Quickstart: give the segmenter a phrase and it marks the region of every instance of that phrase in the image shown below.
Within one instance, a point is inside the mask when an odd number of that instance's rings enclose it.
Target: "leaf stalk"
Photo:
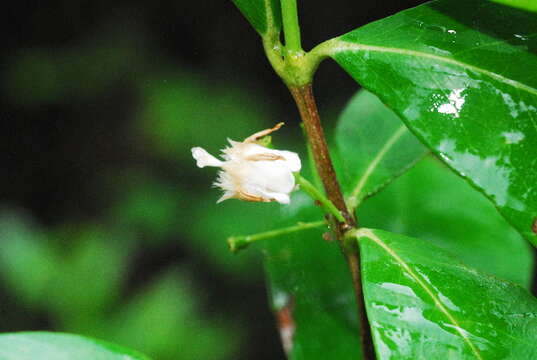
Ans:
[[[295,173],[295,178],[296,182],[304,192],[308,194],[313,199],[318,201],[325,211],[327,213],[332,215],[341,223],[347,222],[341,213],[329,199],[310,182],[299,174],[300,173]]]
[[[303,53],[301,42],[300,28],[299,24],[298,15],[297,4],[296,0],[281,0],[282,14],[283,25],[285,42],[285,47],[288,53]]]
[[[265,232],[250,235],[238,236],[233,236],[228,238],[228,244],[231,251],[235,253],[247,247],[252,243],[256,241],[266,239],[300,231],[308,229],[316,228],[321,227],[326,225],[326,221],[319,221],[315,222],[307,222],[309,223],[301,222],[297,223],[296,225],[284,228],[276,229]]]

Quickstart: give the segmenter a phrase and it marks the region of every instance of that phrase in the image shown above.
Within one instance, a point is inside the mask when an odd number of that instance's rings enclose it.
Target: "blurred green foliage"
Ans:
[[[0,218],[0,252],[0,275],[7,289],[32,312],[46,312],[57,330],[71,332],[105,339],[138,349],[159,359],[227,359],[238,349],[240,329],[223,316],[207,317],[203,314],[200,297],[189,279],[189,271],[185,269],[180,271],[173,267],[156,276],[144,287],[131,294],[124,294],[128,271],[134,252],[133,244],[125,239],[126,234],[93,226],[77,228],[73,231],[48,231],[37,226],[22,215],[5,210]],[[63,233],[62,239],[56,233]]]
[[[5,77],[3,87],[10,100],[20,106],[33,106],[53,103],[58,104],[64,104],[73,100],[82,100],[110,90],[113,85],[122,81],[131,82],[143,79],[135,78],[149,66],[143,39],[136,39],[136,33],[118,32],[113,32],[100,35],[79,45],[67,48],[45,47],[27,48],[8,57],[7,66],[4,73]]]
[[[34,307],[39,305],[43,300],[43,296],[50,280],[57,274],[56,264],[59,260],[53,248],[47,244],[46,234],[39,230],[30,220],[23,217],[12,210],[4,209],[1,214],[0,221],[0,274],[4,283],[25,305]]]
[[[270,112],[268,107],[250,94],[232,84],[219,84],[204,78],[185,73],[172,73],[165,76],[147,81],[142,88],[142,96],[144,100],[144,107],[140,115],[140,126],[145,133],[149,135],[152,148],[160,155],[174,158],[191,166],[190,147],[202,144],[209,152],[216,153],[225,145],[227,137],[236,140],[241,140],[256,131],[264,128],[273,121],[269,116]]]
[[[134,297],[112,322],[111,338],[134,347],[141,348],[145,353],[159,354],[159,358],[172,359],[223,359],[228,358],[232,352],[237,350],[240,341],[238,335],[241,331],[228,321],[218,318],[210,320],[200,316],[199,299],[189,283],[188,274],[172,268],[163,273],[140,294]]]
[[[161,245],[171,238],[182,232],[183,228],[181,221],[188,213],[188,209],[185,205],[189,202],[185,194],[185,189],[180,188],[159,179],[153,178],[148,174],[133,171],[123,175],[124,179],[116,191],[116,196],[107,214],[107,218],[122,227],[127,228],[137,233],[149,246],[157,246]]]
[[[70,48],[29,48],[12,55],[8,60],[2,85],[13,104],[26,109],[45,105],[68,106],[74,101],[87,103],[117,87],[126,88],[137,100],[129,111],[131,118],[126,134],[143,160],[103,171],[94,187],[94,196],[108,200],[99,217],[91,219],[67,219],[60,224],[43,226],[25,211],[5,205],[0,217],[0,277],[4,291],[29,314],[44,316],[55,330],[91,336],[118,343],[143,352],[156,359],[171,360],[208,359],[235,359],[244,337],[246,317],[240,314],[220,314],[207,308],[206,289],[195,280],[196,266],[202,263],[209,267],[203,271],[233,276],[233,281],[245,284],[263,281],[258,255],[252,251],[236,257],[227,250],[226,236],[268,229],[277,207],[272,204],[249,205],[233,201],[215,207],[218,191],[209,189],[217,172],[197,169],[190,153],[191,146],[202,146],[216,154],[225,146],[227,137],[240,140],[254,132],[273,125],[274,120],[269,109],[255,93],[241,87],[205,77],[175,65],[160,63],[149,57],[143,38],[125,32],[101,37]],[[188,259],[167,261],[155,275],[154,270],[142,281],[132,278],[142,272],[139,261],[148,249],[167,252],[170,246],[188,254]],[[5,323],[4,330],[18,327]]]

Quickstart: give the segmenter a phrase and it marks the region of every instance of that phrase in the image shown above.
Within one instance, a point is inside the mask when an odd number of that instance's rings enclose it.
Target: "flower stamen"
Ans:
[[[246,160],[253,161],[268,161],[285,160],[285,158],[284,157],[280,155],[270,154],[256,154],[254,155],[253,155],[246,157]]]
[[[265,129],[254,134],[246,138],[243,142],[244,143],[254,143],[258,141],[260,139],[280,129],[284,124],[284,122],[279,122],[281,123],[276,124],[273,128]]]

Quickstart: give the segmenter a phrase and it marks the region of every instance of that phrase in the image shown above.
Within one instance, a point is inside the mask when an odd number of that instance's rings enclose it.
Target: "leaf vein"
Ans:
[[[402,55],[412,56],[431,59],[462,67],[463,68],[482,74],[513,87],[527,92],[533,95],[537,96],[537,89],[515,80],[511,79],[489,70],[483,69],[477,66],[471,65],[455,59],[427,53],[408,49],[359,44],[340,40],[336,38],[325,43],[320,51],[326,51],[325,55],[333,56],[341,52],[352,51],[369,51],[385,53],[392,53]]]
[[[358,197],[372,174],[376,168],[385,156],[397,141],[407,130],[405,125],[401,125],[387,141],[370,163],[358,181],[351,194],[348,200],[349,206],[351,209],[355,209],[359,205],[359,201]]]
[[[365,237],[371,240],[388,253],[388,255],[394,259],[402,268],[407,274],[411,276],[433,301],[435,305],[448,319],[454,326],[455,329],[463,339],[477,359],[483,360],[481,355],[475,344],[473,343],[465,332],[461,330],[461,327],[458,322],[441,301],[427,285],[426,281],[407,264],[398,254],[378,237],[369,229],[362,228],[355,233],[357,238]]]

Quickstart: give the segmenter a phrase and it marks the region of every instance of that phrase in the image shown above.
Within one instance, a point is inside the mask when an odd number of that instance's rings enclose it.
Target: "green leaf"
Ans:
[[[537,12],[537,2],[534,0],[491,0],[498,3],[518,8],[529,11]]]
[[[445,251],[425,241],[378,230],[362,229],[356,232],[362,256],[362,273],[366,306],[378,359],[533,359],[537,357],[535,342],[537,307],[537,299],[521,287],[481,273],[460,263]]]
[[[462,179],[453,173],[439,162],[432,159],[425,159],[389,186],[380,194],[366,201],[358,210],[359,220],[366,227],[379,228],[423,239],[448,251],[457,257],[460,261],[481,271],[518,284],[526,288],[530,288],[533,272],[533,258],[530,246],[498,213],[493,205]]]
[[[537,30],[537,15],[485,1],[473,0],[440,0],[423,5],[370,24],[324,44],[322,48],[361,84],[374,93],[400,116],[414,133],[452,168],[467,179],[496,205],[504,216],[528,239],[537,245],[537,159]]]
[[[0,335],[0,360],[31,360],[42,359],[65,360],[149,360],[149,358],[143,355],[128,349],[109,343],[75,335],[60,333],[34,332],[23,332],[19,333],[4,334]]]
[[[271,304],[277,316],[280,333],[284,339],[283,342],[290,360],[315,359],[360,359],[360,350],[357,314],[350,274],[343,257],[336,242],[328,242],[322,238],[323,228],[297,232],[265,241],[265,262],[270,290]],[[322,212],[313,206],[312,201],[303,194],[295,193],[292,198],[291,205],[284,207],[282,216],[290,226],[300,221],[313,221],[322,219]]]
[[[234,4],[238,7],[241,12],[260,35],[264,36],[270,33],[278,33],[281,27],[281,17],[280,0],[232,0]]]
[[[348,205],[354,209],[361,203],[363,199],[374,194],[426,154],[427,150],[407,129],[393,112],[389,109],[374,95],[366,91],[359,91],[351,100],[340,117],[336,131],[336,142],[341,164],[338,174],[344,190],[348,197]]]

